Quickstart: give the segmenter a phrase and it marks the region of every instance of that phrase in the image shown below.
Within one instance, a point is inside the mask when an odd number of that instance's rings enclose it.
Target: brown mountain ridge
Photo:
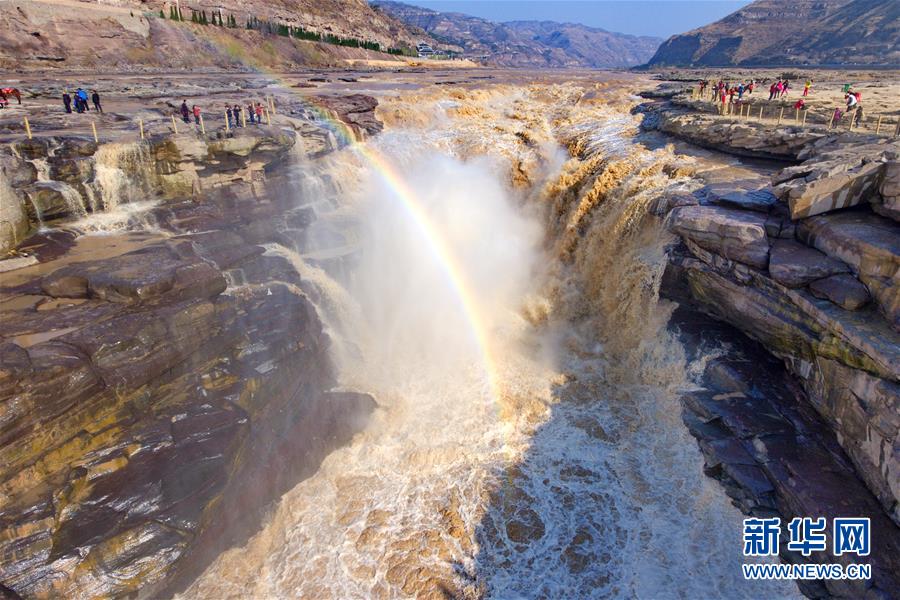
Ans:
[[[464,56],[478,59],[487,64],[512,67],[563,67],[622,68],[642,64],[648,60],[661,42],[659,38],[621,34],[577,24],[546,21],[516,21],[500,23],[459,13],[437,11],[398,2],[378,0],[372,3],[380,12],[392,16],[410,27],[420,29],[444,44],[462,48]]]
[[[669,38],[649,61],[649,66],[830,66],[835,67],[848,66],[893,67],[900,65],[900,2],[893,0],[758,0],[712,24]]]

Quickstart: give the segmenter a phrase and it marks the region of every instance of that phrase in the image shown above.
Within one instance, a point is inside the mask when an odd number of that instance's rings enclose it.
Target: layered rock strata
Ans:
[[[221,551],[255,532],[268,504],[317,469],[323,458],[359,430],[376,406],[371,396],[334,390],[335,379],[328,355],[329,340],[303,282],[288,259],[267,249],[300,238],[314,218],[274,169],[293,153],[293,134],[262,130],[242,137],[206,140],[184,137],[153,140],[151,166],[136,183],[159,203],[136,217],[154,227],[85,238],[69,229],[49,228],[19,244],[37,263],[6,272],[0,290],[0,574],[5,593],[33,598],[111,596],[168,594],[186,584]],[[79,164],[52,173],[83,172],[96,165],[97,149],[90,141],[37,139],[17,146],[17,159]],[[17,194],[35,183],[28,178],[15,182]]]
[[[750,373],[722,375],[734,366],[715,365],[718,375],[707,377],[708,391],[687,399],[685,420],[700,439],[711,471],[724,474],[749,495],[736,500],[747,513],[776,509],[784,516],[843,515],[851,506],[880,519],[863,501],[845,502],[833,490],[858,489],[846,465],[850,464],[891,521],[883,524],[885,540],[900,540],[900,354],[900,225],[891,216],[896,201],[895,164],[900,142],[853,134],[825,135],[786,128],[761,130],[719,120],[724,136],[705,129],[709,116],[691,116],[674,106],[671,118],[665,105],[655,105],[645,123],[690,141],[717,140],[703,145],[745,156],[775,139],[777,152],[765,151],[770,159],[777,154],[794,164],[765,177],[737,182],[727,194],[710,185],[692,192],[669,192],[651,207],[681,239],[671,254],[666,280],[669,293],[746,333],[779,359],[800,384],[797,394],[817,410],[815,417],[832,431],[837,444],[828,449],[829,460],[813,466],[823,449],[808,449],[806,427],[784,411],[802,409],[803,403],[783,397],[790,387],[763,385],[760,374]],[[841,597],[859,597],[863,591],[828,584],[827,593]],[[825,477],[831,482],[818,491],[797,489]],[[670,126],[673,118],[685,126],[679,130]]]

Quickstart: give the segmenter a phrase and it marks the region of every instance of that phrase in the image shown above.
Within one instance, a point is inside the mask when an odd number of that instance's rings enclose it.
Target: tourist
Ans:
[[[770,87],[770,92],[769,99],[767,100],[771,101],[775,96],[776,92],[776,83],[775,85],[774,81]]]
[[[190,110],[184,99],[180,109],[184,123],[190,123]]]
[[[853,92],[847,93],[845,98],[846,104],[846,108],[848,113],[857,106],[858,102],[857,97]]]
[[[192,111],[193,113],[194,119],[196,124],[200,124],[200,119],[201,111],[198,105],[193,105]]]
[[[262,122],[263,108],[260,103],[257,102],[255,111],[256,109],[257,124],[261,124]]]
[[[800,110],[804,109],[805,105],[805,102],[803,98],[800,98],[794,105],[795,110]]]
[[[65,90],[62,95],[62,99],[66,113],[71,113],[72,109],[71,104],[72,100],[67,90]]]
[[[790,84],[788,80],[784,80],[782,85],[782,89],[781,96],[782,98],[786,96],[787,96],[790,86]]]
[[[743,83],[738,84],[737,92],[738,100],[741,101],[744,93],[745,92],[745,88]]]
[[[80,102],[82,110],[81,112],[85,112],[90,110],[88,104],[88,96],[86,91],[79,87],[76,92]]]
[[[233,113],[231,105],[226,105],[226,122],[229,127],[233,127]]]
[[[842,92],[845,94],[849,93],[852,87],[852,84],[848,83],[843,84]]]
[[[747,87],[747,91],[748,95],[752,95],[755,86],[755,82],[751,79]]]
[[[806,97],[808,96],[811,90],[813,83],[811,79],[809,79],[805,82],[804,87],[803,96]]]
[[[243,113],[243,109],[239,105],[235,104],[232,109],[234,115],[235,121],[237,127],[243,127],[243,125],[241,117]]]
[[[247,110],[249,118],[251,124],[255,123],[255,117],[254,119],[255,112],[253,108],[253,104],[249,103],[247,106]]]
[[[856,109],[854,117],[854,125],[858,127],[861,123],[864,117],[863,106],[857,101]]]
[[[91,99],[96,109],[99,113],[103,113],[102,107],[101,105],[99,93],[93,89]]]

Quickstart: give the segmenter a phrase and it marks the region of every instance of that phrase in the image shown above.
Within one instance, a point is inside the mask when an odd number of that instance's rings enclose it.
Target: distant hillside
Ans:
[[[577,24],[564,24],[546,21],[522,21],[498,23],[458,13],[440,12],[397,2],[376,0],[373,4],[379,11],[392,16],[409,26],[419,28],[446,44],[462,47],[465,57],[479,58],[491,65],[519,67],[586,67],[599,68],[626,67],[642,64],[648,60],[661,42],[659,38],[634,36],[610,32]]]
[[[758,0],[712,24],[669,38],[649,61],[650,66],[774,66],[797,65],[822,66],[899,66],[900,60],[900,0]]]
[[[306,66],[339,66],[349,59],[393,59],[389,55],[359,48],[300,40],[297,36],[247,29],[246,24],[251,17],[273,24],[334,36],[376,43],[383,47],[414,47],[417,41],[437,42],[419,31],[413,32],[404,24],[381,12],[372,9],[365,0],[180,0],[184,22],[169,20],[170,3],[158,0],[119,0],[100,2],[93,0],[17,0],[0,2],[0,69],[60,68],[167,68],[180,69],[203,68],[290,68]],[[234,19],[232,28],[191,23],[191,11],[204,12],[209,20],[220,11],[226,20]]]

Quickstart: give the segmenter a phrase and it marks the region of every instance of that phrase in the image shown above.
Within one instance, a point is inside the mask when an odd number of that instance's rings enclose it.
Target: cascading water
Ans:
[[[94,157],[94,192],[99,195],[99,206],[95,206],[93,210],[113,211],[121,205],[139,200],[148,196],[146,187],[151,178],[148,174],[152,164],[146,144],[136,143],[107,143],[98,147]]]
[[[137,226],[147,229],[154,229],[154,223],[147,222],[148,210],[157,203],[146,198],[151,197],[150,184],[153,179],[153,161],[147,146],[139,143],[107,143],[98,147],[94,157],[94,177],[92,182],[84,186],[92,212],[71,225],[83,233],[111,233]]]
[[[656,298],[667,236],[643,215],[650,188],[668,185],[655,164],[661,157],[636,148],[620,133],[584,146],[581,156],[557,170],[552,155],[536,161],[514,155],[522,111],[550,116],[548,106],[520,93],[507,103],[484,94],[477,105],[442,104],[441,128],[413,132],[391,131],[368,143],[367,160],[350,148],[321,163],[317,187],[334,195],[316,206],[318,221],[295,249],[272,245],[266,251],[288,257],[315,292],[318,307],[331,332],[342,386],[373,392],[380,406],[367,430],[327,458],[317,473],[284,495],[268,522],[245,546],[223,553],[185,593],[185,598],[626,597],[790,596],[792,586],[743,582],[740,569],[740,516],[717,486],[702,475],[699,453],[680,421],[677,390],[690,384],[684,352],[663,328],[668,315]],[[506,181],[521,182],[523,177],[497,175],[521,168],[524,162],[543,166],[523,180],[548,183],[541,190],[512,190]],[[472,148],[502,148],[507,161],[469,158]],[[492,110],[491,126],[502,139],[485,138],[484,124],[466,116]],[[335,181],[354,182],[340,190]]]

